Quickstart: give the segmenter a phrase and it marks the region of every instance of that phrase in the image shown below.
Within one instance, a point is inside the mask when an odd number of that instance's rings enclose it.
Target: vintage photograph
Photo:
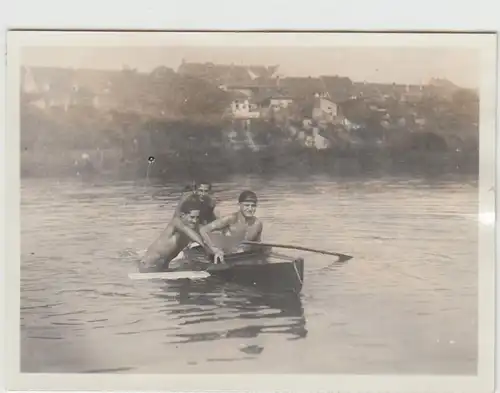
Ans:
[[[260,374],[483,378],[482,366],[492,367],[493,331],[493,289],[494,161],[495,35],[471,34],[209,33],[72,33],[18,35],[8,54],[14,101],[10,100],[13,127],[18,127],[19,197],[19,272],[12,270],[19,294],[17,329],[20,374],[98,374],[129,375]]]

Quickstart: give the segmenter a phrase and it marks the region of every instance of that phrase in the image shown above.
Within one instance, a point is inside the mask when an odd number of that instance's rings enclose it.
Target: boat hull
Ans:
[[[206,258],[200,250],[191,250],[189,257],[190,261],[195,264],[197,270],[203,269],[214,277],[227,281],[236,283],[240,285],[251,286],[262,290],[276,292],[293,292],[298,293],[302,290],[304,279],[304,260],[301,258],[292,258],[272,252],[271,248],[267,248],[259,251],[250,251],[227,255],[224,264],[211,264],[207,263]]]
[[[222,279],[228,281],[234,282],[242,285],[256,287],[256,288],[274,292],[293,292],[297,293],[301,292],[303,284],[303,278],[304,262],[301,258],[290,262],[273,263],[254,265],[245,265],[237,266],[224,270],[207,270],[211,275]]]

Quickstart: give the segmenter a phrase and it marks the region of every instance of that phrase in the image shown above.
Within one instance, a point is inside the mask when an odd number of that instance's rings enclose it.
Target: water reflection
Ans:
[[[155,296],[167,300],[175,299],[178,304],[174,309],[168,309],[168,313],[176,318],[181,328],[196,325],[196,331],[177,333],[170,336],[173,344],[220,340],[234,338],[255,338],[263,334],[272,334],[285,335],[290,341],[307,337],[306,321],[300,295],[292,293],[279,293],[266,291],[256,288],[248,288],[221,281],[215,278],[200,281],[182,280],[166,282]],[[244,326],[234,327],[229,329],[212,327],[212,325],[220,326],[220,322],[226,320],[237,321]],[[262,347],[249,345],[240,350],[246,353],[261,353]]]

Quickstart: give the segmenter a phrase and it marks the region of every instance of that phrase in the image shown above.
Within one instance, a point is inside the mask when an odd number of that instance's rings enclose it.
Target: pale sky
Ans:
[[[120,69],[125,65],[146,72],[162,65],[176,69],[184,58],[187,62],[209,62],[230,64],[261,65],[280,65],[279,74],[286,76],[305,76],[334,75],[347,76],[356,81],[411,84],[425,83],[431,78],[445,78],[460,86],[474,88],[479,87],[479,52],[472,49],[452,48],[415,48],[381,47],[375,48],[349,47],[246,47],[242,48],[226,47],[165,46],[159,47],[92,47],[84,46],[62,47],[24,47],[22,51],[22,65],[103,69]]]

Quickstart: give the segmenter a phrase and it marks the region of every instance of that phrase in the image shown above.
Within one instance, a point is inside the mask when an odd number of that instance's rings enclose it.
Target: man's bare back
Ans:
[[[191,239],[183,233],[177,229],[175,223],[171,222],[155,241],[151,244],[142,260],[141,261],[140,270],[155,271],[162,271],[170,261],[179,255],[180,252],[190,243]],[[178,220],[177,218],[172,221]]]
[[[153,271],[161,271],[166,269],[171,261],[178,256],[180,252],[186,248],[190,242],[196,242],[205,248],[205,250],[214,254],[218,258],[220,251],[216,248],[206,244],[201,236],[197,233],[199,216],[200,212],[198,203],[187,203],[184,207],[180,217],[174,217],[167,227],[151,245],[142,259],[139,265],[140,272]]]

